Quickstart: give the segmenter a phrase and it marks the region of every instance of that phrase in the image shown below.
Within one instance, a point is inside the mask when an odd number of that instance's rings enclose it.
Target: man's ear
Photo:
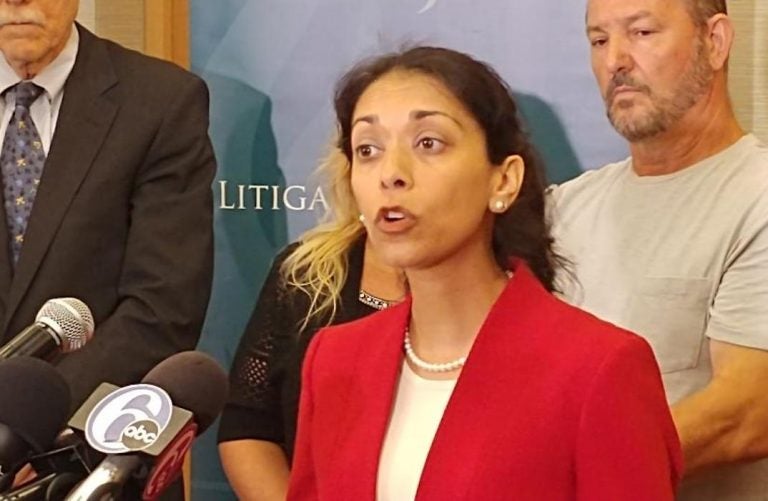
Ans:
[[[708,36],[707,37],[709,53],[709,62],[714,71],[721,71],[727,63],[733,43],[734,37],[734,28],[730,18],[725,14],[721,13],[713,16],[707,21]]]

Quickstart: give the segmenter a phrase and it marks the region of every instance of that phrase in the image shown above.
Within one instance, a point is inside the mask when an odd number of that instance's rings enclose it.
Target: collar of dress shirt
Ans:
[[[49,100],[53,100],[58,94],[62,92],[65,83],[74,66],[78,50],[79,42],[79,35],[77,27],[73,24],[69,39],[59,55],[37,75],[31,81],[44,89]],[[5,59],[4,57],[0,56],[0,91],[3,92],[17,83],[22,81]]]

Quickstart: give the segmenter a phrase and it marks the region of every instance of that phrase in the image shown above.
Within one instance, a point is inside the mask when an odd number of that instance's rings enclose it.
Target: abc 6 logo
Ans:
[[[160,388],[152,385],[140,384],[121,388],[110,393],[97,404],[88,416],[85,429],[87,440],[92,447],[107,454],[116,454],[145,449],[154,443],[169,423],[173,408],[171,400],[167,393]]]

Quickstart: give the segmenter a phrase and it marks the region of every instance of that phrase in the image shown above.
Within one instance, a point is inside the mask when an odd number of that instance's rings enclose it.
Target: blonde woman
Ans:
[[[275,260],[238,348],[230,375],[231,385],[230,399],[223,413],[219,433],[219,451],[226,474],[239,499],[258,501],[285,499],[296,427],[301,362],[309,342],[319,328],[356,319],[384,308],[405,295],[404,277],[394,269],[381,263],[368,245],[363,226],[346,181],[351,166],[339,149],[334,147],[319,169],[319,174],[324,177],[332,210],[329,220],[303,235],[299,242],[289,245]]]

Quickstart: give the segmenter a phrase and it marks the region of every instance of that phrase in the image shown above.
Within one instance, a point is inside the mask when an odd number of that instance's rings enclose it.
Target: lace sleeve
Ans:
[[[238,346],[230,373],[230,395],[222,416],[219,432],[219,442],[249,438],[267,440],[279,443],[284,440],[281,398],[281,387],[285,379],[286,367],[297,342],[297,326],[292,314],[290,293],[282,284],[279,269],[284,258],[294,249],[291,245],[276,258],[261,291],[254,310]]]

